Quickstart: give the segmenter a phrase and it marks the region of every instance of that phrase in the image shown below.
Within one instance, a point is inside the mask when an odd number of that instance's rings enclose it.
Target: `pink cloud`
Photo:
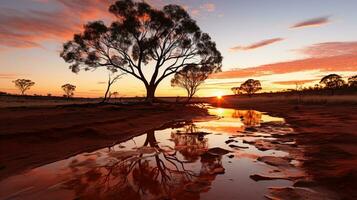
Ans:
[[[357,54],[352,55],[341,55],[328,57],[318,58],[310,58],[298,60],[287,62],[283,62],[271,64],[263,65],[256,67],[249,68],[223,72],[212,75],[210,78],[217,79],[238,78],[257,77],[267,75],[278,74],[282,74],[296,72],[314,70],[318,70],[322,72],[339,71],[357,71]]]
[[[109,1],[95,0],[88,0],[84,4],[82,0],[73,0],[69,1],[63,0],[57,0],[50,2],[45,1],[41,3],[51,4],[55,9],[53,11],[45,10],[21,10],[6,8],[0,8],[0,46],[7,47],[16,47],[20,48],[39,47],[42,41],[52,39],[63,41],[71,38],[73,34],[81,30],[83,24],[88,21],[100,19],[107,19],[109,15],[107,11],[109,5]]]
[[[211,12],[215,11],[216,7],[215,4],[211,3],[206,3],[202,5],[201,4],[200,8],[207,11],[207,12]]]
[[[357,54],[357,41],[352,41],[354,42],[328,42],[315,44],[313,45],[298,51],[304,54],[308,55],[312,57],[325,57],[341,55],[356,54]]]
[[[315,26],[319,26],[329,23],[330,21],[329,17],[328,16],[326,17],[322,17],[309,19],[301,22],[299,22],[291,26],[290,28],[294,29],[295,28],[301,28]]]
[[[229,49],[232,51],[237,51],[244,50],[242,51],[250,50],[258,48],[272,44],[280,41],[284,40],[284,38],[273,38],[271,39],[263,40],[252,44],[247,46],[236,46]]]

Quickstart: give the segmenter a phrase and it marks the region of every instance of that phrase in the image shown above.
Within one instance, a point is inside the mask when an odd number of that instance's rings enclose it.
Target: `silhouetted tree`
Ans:
[[[240,87],[232,87],[231,90],[234,94],[234,95],[238,95],[242,93],[242,91]]]
[[[187,95],[188,97],[187,101],[188,103],[198,90],[200,85],[208,78],[209,73],[203,69],[198,67],[195,65],[191,65],[185,67],[181,70],[175,74],[171,82],[172,87],[176,87],[177,86],[183,88],[187,91]]]
[[[76,86],[67,83],[67,84],[62,85],[61,88],[64,90],[65,94],[65,95],[68,99],[74,95],[74,92],[76,88]]]
[[[262,89],[261,84],[259,80],[249,79],[248,80],[241,84],[240,88],[243,92],[244,90],[251,98],[251,95]]]
[[[344,84],[344,80],[343,82],[342,77],[336,74],[331,74],[326,76],[321,79],[320,84],[322,84],[327,88],[331,90],[331,94],[333,95],[334,94],[334,90],[343,86]]]
[[[61,56],[65,61],[72,64],[70,67],[73,72],[78,72],[82,67],[86,70],[101,67],[105,67],[109,69],[117,69],[129,74],[143,82],[146,88],[146,97],[147,101],[152,101],[155,95],[155,91],[160,82],[167,77],[174,74],[186,66],[193,65],[202,68],[208,73],[213,73],[219,71],[221,67],[222,56],[208,34],[202,32],[196,23],[182,7],[177,5],[165,5],[162,10],[154,9],[148,4],[144,2],[134,2],[131,0],[119,0],[110,6],[109,11],[116,16],[117,20],[107,27],[103,21],[92,22],[85,25],[82,33],[74,35],[74,39],[64,44]],[[151,71],[153,73],[144,75],[146,71]]]
[[[110,93],[109,97],[108,99],[108,95],[110,91],[110,87],[119,79],[124,75],[122,74],[117,75],[112,78],[110,74],[109,73],[108,79],[107,88],[103,99],[102,102],[103,103],[110,99],[111,95]]]
[[[30,88],[36,83],[28,79],[18,79],[14,81],[12,82],[14,82],[16,87],[20,90],[22,96],[23,95],[24,95],[26,91],[30,89]]]
[[[357,75],[353,76],[348,78],[348,85],[351,87],[357,87]]]
[[[114,98],[117,98],[119,94],[119,93],[115,91],[116,92],[111,93],[112,96],[114,96]]]

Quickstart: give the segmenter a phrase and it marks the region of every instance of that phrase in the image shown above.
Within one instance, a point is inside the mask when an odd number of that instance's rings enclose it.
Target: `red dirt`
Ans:
[[[342,199],[357,199],[357,138],[357,104],[335,104],[305,105],[293,104],[287,101],[274,101],[274,99],[268,101],[254,100],[254,96],[251,101],[240,101],[239,99],[230,97],[221,102],[222,107],[232,107],[240,109],[252,109],[267,112],[271,115],[275,116],[284,117],[289,124],[293,127],[297,134],[292,134],[288,137],[294,138],[298,146],[303,149],[305,160],[302,164],[302,166],[310,176],[322,186],[326,187],[340,195]]]
[[[63,159],[82,152],[88,152],[120,142],[141,134],[151,129],[158,128],[173,121],[185,120],[189,120],[207,115],[206,110],[192,107],[173,106],[147,106],[143,105],[127,106],[115,106],[78,105],[74,106],[57,106],[30,108],[32,107],[12,108],[0,108],[0,180],[13,174],[20,173],[33,168],[39,166]]]

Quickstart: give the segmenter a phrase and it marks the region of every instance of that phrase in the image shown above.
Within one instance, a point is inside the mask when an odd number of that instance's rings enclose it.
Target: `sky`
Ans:
[[[357,74],[357,0],[351,0],[208,0],[151,0],[147,2],[158,9],[167,4],[177,4],[183,6],[197,22],[201,29],[209,34],[224,57],[223,62],[222,72],[211,76],[197,93],[198,96],[212,96],[220,94],[231,94],[230,88],[238,85],[250,78],[260,80],[264,91],[274,91],[295,88],[297,84],[304,86],[313,86],[325,75],[332,73],[337,73],[346,79],[350,76]],[[63,43],[71,39],[74,33],[80,32],[83,25],[88,22],[101,19],[106,20],[110,19],[110,14],[106,11],[111,2],[104,0],[0,0],[0,91],[12,93],[19,93],[12,81],[21,78],[32,79],[36,85],[27,93],[44,95],[48,94],[57,95],[63,95],[61,84],[70,83],[77,86],[75,96],[92,97],[98,97],[103,96],[106,86],[108,72],[102,68],[94,71],[82,71],[77,74],[72,73],[68,65],[59,55]],[[118,91],[120,96],[142,96],[146,94],[144,86],[141,82],[128,75],[122,78],[113,86],[112,91]],[[169,77],[158,86],[156,96],[172,96],[185,95],[185,90],[171,87]]]

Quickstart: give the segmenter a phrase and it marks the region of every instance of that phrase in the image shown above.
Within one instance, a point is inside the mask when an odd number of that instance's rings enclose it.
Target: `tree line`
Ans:
[[[319,84],[315,84],[315,86],[306,88],[298,87],[298,85],[297,85],[295,90],[291,89],[287,91],[289,92],[302,91],[304,92],[311,91],[311,92],[316,91],[329,91],[332,95],[334,94],[336,90],[344,90],[342,89],[349,90],[349,89],[356,90],[357,88],[357,75],[352,76],[347,79],[347,81],[343,80],[343,79],[340,75],[336,74],[330,74],[325,76],[320,80]],[[253,94],[262,89],[261,84],[259,80],[249,79],[243,83],[238,87],[232,87],[231,90],[232,91],[234,95],[238,95],[246,93],[250,98]]]

